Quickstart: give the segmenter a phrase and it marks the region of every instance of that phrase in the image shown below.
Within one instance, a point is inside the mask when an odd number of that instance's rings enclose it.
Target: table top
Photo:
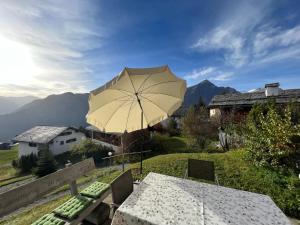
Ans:
[[[149,173],[137,188],[125,201],[118,209],[115,214],[112,223],[114,225],[146,225],[150,224],[155,225],[171,224],[190,225],[223,225],[227,224],[234,225],[257,225],[277,225],[290,224],[289,220],[268,196],[224,187],[179,178],[153,173]]]

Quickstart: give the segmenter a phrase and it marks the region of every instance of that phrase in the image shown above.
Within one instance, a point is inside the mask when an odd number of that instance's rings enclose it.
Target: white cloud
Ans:
[[[229,80],[233,77],[234,73],[232,72],[225,72],[219,71],[218,75],[217,76],[213,78],[213,80],[220,81],[225,81]]]
[[[216,27],[214,28],[205,35],[199,38],[192,47],[193,48],[201,52],[213,51],[220,53],[223,57],[224,63],[235,68],[239,68],[249,65],[251,65],[274,62],[278,60],[284,60],[292,58],[299,58],[300,54],[300,24],[290,28],[283,28],[277,25],[274,21],[270,21],[268,17],[272,9],[272,1],[241,1],[238,5],[224,14]]]
[[[213,67],[208,67],[206,68],[201,68],[193,70],[192,72],[187,74],[184,78],[188,80],[193,80],[197,79],[202,78],[210,74],[214,71],[215,71],[215,68]]]
[[[223,81],[230,80],[234,75],[234,73],[229,71],[224,71],[219,69],[215,67],[202,67],[204,68],[200,68],[196,69],[189,73],[185,76],[184,77],[188,82],[188,84],[195,84],[193,83],[198,82],[201,80],[207,79],[213,81]]]
[[[300,25],[299,25],[289,29],[284,29],[277,27],[268,27],[263,30],[264,31],[259,32],[255,35],[253,47],[254,53],[258,55],[258,57],[260,57],[269,53],[269,51],[280,48],[280,49],[292,46],[299,45],[300,43]]]
[[[94,18],[99,18],[98,9],[91,2],[77,0],[71,1],[57,1],[47,0],[43,1],[35,0],[11,0],[9,1],[0,1],[0,12],[1,16],[0,25],[0,36],[17,43],[21,44],[27,48],[34,64],[39,70],[39,74],[19,74],[18,77],[25,76],[31,77],[30,84],[1,83],[1,96],[9,93],[15,95],[31,94],[36,95],[47,95],[51,93],[59,93],[67,91],[82,92],[88,91],[87,87],[91,70],[89,68],[89,59],[85,55],[86,51],[101,47],[102,43],[108,32],[103,26],[100,21]],[[0,68],[0,76],[6,76],[1,73],[1,65]]]
[[[221,22],[204,36],[199,39],[192,47],[200,51],[222,51],[226,63],[235,67],[240,67],[246,64],[249,60],[248,50],[247,46],[248,44],[249,34],[264,18],[265,13],[264,11],[266,6],[268,2],[266,0],[263,4],[252,1],[241,1],[241,2],[224,15]]]

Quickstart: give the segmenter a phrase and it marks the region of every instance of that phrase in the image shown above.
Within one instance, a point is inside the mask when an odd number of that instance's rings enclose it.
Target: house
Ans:
[[[91,125],[85,128],[88,132],[88,137],[92,139],[94,143],[104,146],[112,148],[116,153],[121,152],[121,134],[119,133],[106,133],[101,131],[96,127]]]
[[[283,90],[279,87],[279,83],[272,83],[270,84],[266,84],[264,89],[260,89],[246,93],[227,94],[214,96],[209,105],[210,113],[210,118],[219,118],[224,115],[228,113],[232,113],[236,116],[244,116],[248,114],[252,107],[256,103],[266,103],[270,100],[273,100],[276,104],[281,105],[285,105],[291,102],[296,102],[294,103],[300,104],[300,89],[291,89]]]
[[[0,150],[7,150],[11,149],[11,144],[6,142],[0,142]]]
[[[40,148],[41,147],[46,145],[53,154],[53,155],[57,155],[69,151],[74,144],[77,144],[86,138],[85,134],[72,127],[65,127],[43,126],[36,126],[15,137],[13,140],[14,141],[19,143],[19,157],[24,155],[28,155],[32,153],[37,154]]]

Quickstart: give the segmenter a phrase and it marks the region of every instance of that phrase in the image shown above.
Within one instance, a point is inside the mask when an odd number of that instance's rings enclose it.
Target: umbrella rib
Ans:
[[[132,101],[131,105],[129,109],[126,121],[126,125],[125,129],[127,130],[128,121],[130,113],[132,106],[135,101]]]
[[[129,96],[124,96],[116,98],[111,101],[108,102],[100,107],[101,108],[107,105],[112,103],[117,100],[119,100],[126,97],[133,97],[131,96],[127,95]],[[94,111],[92,112],[94,112],[98,110],[100,108],[98,108]],[[126,100],[128,101],[131,99]]]
[[[133,93],[129,91],[122,89],[113,88],[110,88],[106,90],[116,90],[122,92],[122,93],[124,92],[130,93],[126,95],[131,96]],[[125,94],[127,93],[123,93]]]
[[[133,88],[135,93],[136,93],[136,90],[134,86],[131,78],[127,72],[127,74],[128,76]]]
[[[149,92],[145,93],[142,93],[142,95],[145,94],[156,94],[163,95],[175,98],[181,100],[183,100],[181,98],[171,95],[170,95],[163,93],[162,93]]]
[[[151,76],[151,74],[149,74],[147,78],[143,81],[141,85],[137,91],[138,93],[142,87],[145,83]]]
[[[112,114],[106,123],[105,122],[104,128],[105,130],[105,128],[112,118],[118,111],[119,109],[127,103],[129,102],[125,102],[123,103],[118,107],[114,113],[112,113]]]
[[[141,93],[146,90],[154,86],[155,86],[166,83],[181,82],[181,80],[178,80],[174,81],[167,81],[154,84],[149,86],[144,89],[143,89],[139,92]]]
[[[138,102],[141,109],[141,111],[144,116],[147,123],[148,125],[148,121],[145,113],[140,102],[140,100],[137,94],[137,91],[136,91],[131,78],[129,75],[130,74],[127,74],[129,78],[129,79],[131,82],[133,88],[135,92],[137,99]]]
[[[157,107],[158,108],[169,116],[168,113],[159,106],[154,102],[148,98],[143,96],[140,96],[143,98],[147,100]]]

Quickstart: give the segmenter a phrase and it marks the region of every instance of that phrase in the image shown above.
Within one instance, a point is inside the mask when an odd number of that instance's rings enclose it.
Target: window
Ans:
[[[60,145],[64,145],[64,141],[60,141]]]
[[[64,132],[59,135],[60,136],[67,136],[72,134],[72,132],[70,131],[66,132]]]
[[[29,143],[27,144],[31,147],[37,147],[37,144],[35,143]]]
[[[65,142],[68,143],[74,142],[78,139],[74,138],[72,139],[70,139]]]

